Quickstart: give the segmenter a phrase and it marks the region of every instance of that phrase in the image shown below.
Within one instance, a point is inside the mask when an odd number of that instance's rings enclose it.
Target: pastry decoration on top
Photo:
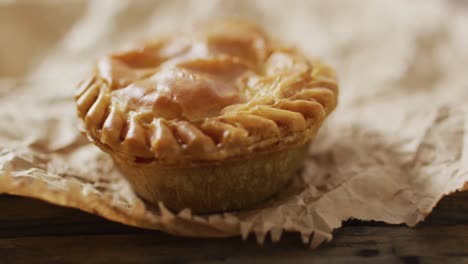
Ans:
[[[189,31],[170,35],[144,43],[126,51],[112,54],[97,61],[92,78],[81,83],[76,95],[78,114],[83,120],[89,138],[103,148],[137,160],[156,161],[163,164],[214,161],[239,158],[257,152],[267,152],[305,143],[313,137],[325,118],[337,105],[338,86],[333,70],[317,60],[310,60],[295,49],[273,41],[258,27],[250,23],[235,21],[226,21],[218,23],[207,24]]]

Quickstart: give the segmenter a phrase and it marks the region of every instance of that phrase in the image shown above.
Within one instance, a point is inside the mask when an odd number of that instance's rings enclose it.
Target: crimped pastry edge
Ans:
[[[233,114],[232,113],[213,118],[220,119],[233,116],[238,119],[244,116],[257,116],[263,119],[273,121],[277,126],[282,125],[283,130],[281,134],[262,139],[256,142],[249,141],[248,138],[251,134],[245,127],[241,128],[237,126],[234,128],[246,131],[246,138],[242,147],[227,149],[222,145],[216,145],[214,150],[209,153],[197,153],[197,156],[184,153],[180,153],[176,158],[158,158],[151,148],[151,144],[147,144],[134,138],[130,140],[130,143],[124,148],[127,137],[115,144],[109,144],[103,141],[101,137],[102,125],[105,121],[94,122],[89,116],[93,115],[98,108],[105,109],[102,117],[107,117],[112,110],[112,104],[106,89],[106,83],[95,76],[83,82],[77,93],[76,98],[78,105],[78,114],[83,121],[85,133],[90,138],[100,146],[106,146],[106,148],[130,157],[138,158],[146,160],[158,160],[164,163],[188,162],[200,160],[205,161],[213,161],[227,159],[233,157],[243,156],[247,152],[254,150],[270,149],[281,144],[282,139],[286,139],[294,143],[310,139],[308,134],[314,134],[329,113],[333,111],[337,103],[337,98],[338,88],[333,70],[319,62],[315,61],[314,68],[325,68],[325,75],[316,77],[316,83],[317,87],[307,88],[313,92],[311,96],[315,97],[308,99],[319,109],[310,117],[306,117],[301,113],[280,109],[282,113],[295,114],[296,118],[301,118],[305,121],[305,126],[302,131],[288,131],[289,128],[272,120],[265,117],[267,115],[260,116],[256,115],[255,111],[266,112],[277,109],[278,105],[262,105],[253,107],[247,111],[243,110]],[[93,94],[94,99],[87,103],[89,106],[80,109],[80,99],[85,93],[89,94]],[[144,132],[145,136],[144,141],[147,142],[151,140],[153,130],[139,126],[140,130]],[[123,121],[127,129],[133,125],[139,124],[128,115]],[[290,96],[290,98],[298,97],[303,100],[304,89],[298,89],[298,92]],[[204,131],[198,127],[214,119],[211,119],[195,128],[202,132]],[[171,129],[172,135],[177,137],[172,128]],[[134,151],[131,150],[132,146],[137,146]],[[176,142],[180,142],[180,138],[175,138]],[[305,139],[301,139],[302,135],[307,137]],[[168,122],[163,119],[162,122]]]

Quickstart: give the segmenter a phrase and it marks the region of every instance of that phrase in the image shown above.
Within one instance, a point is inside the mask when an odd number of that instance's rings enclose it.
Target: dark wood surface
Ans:
[[[11,196],[0,195],[0,263],[194,263],[468,263],[468,192],[456,194],[443,199],[432,214],[425,221],[414,228],[372,222],[348,221],[343,228],[336,230],[332,242],[323,245],[316,250],[312,251],[302,244],[298,234],[286,234],[280,243],[269,242],[262,246],[257,245],[253,237],[244,242],[240,238],[218,239],[199,239],[175,237],[163,233],[138,229],[110,222],[102,218],[72,209],[59,207],[31,199]]]

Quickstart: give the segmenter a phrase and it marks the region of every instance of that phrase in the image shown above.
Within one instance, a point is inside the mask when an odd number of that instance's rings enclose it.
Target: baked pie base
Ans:
[[[270,197],[284,187],[288,182],[300,169],[308,148],[308,143],[303,145],[271,153],[261,153],[251,157],[246,157],[241,159],[190,166],[167,166],[157,162],[143,163],[128,162],[128,159],[113,155],[115,162],[131,184],[134,190],[143,198],[151,203],[157,203],[161,201],[168,207],[177,211],[189,207],[193,212],[204,213],[248,208]]]

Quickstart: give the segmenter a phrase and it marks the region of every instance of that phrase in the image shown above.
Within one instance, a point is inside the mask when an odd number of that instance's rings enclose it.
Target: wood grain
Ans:
[[[196,239],[175,237],[158,232],[138,229],[110,222],[98,217],[72,209],[59,207],[31,199],[9,196],[0,196],[0,263],[149,263],[321,263],[468,263],[468,193],[459,193],[443,199],[427,220],[413,229],[402,225],[396,226],[373,222],[350,221],[335,232],[333,241],[322,246],[317,250],[311,251],[301,243],[298,234],[286,234],[280,243],[269,242],[262,246],[258,246],[253,238],[243,241],[239,238],[221,239]]]

